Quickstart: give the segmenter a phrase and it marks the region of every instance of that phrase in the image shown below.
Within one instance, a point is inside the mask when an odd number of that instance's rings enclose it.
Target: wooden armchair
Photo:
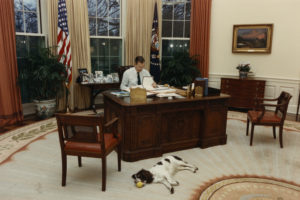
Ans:
[[[62,186],[66,186],[67,160],[67,155],[78,156],[78,164],[80,168],[82,166],[81,157],[93,157],[102,159],[102,191],[105,191],[106,187],[106,156],[110,153],[115,149],[117,150],[118,158],[118,171],[121,171],[121,138],[117,131],[118,122],[118,118],[115,118],[108,123],[104,124],[103,116],[84,116],[65,114],[56,114],[61,151],[62,163]]]
[[[279,126],[279,131],[280,147],[283,148],[283,141],[282,136],[284,121],[285,120],[289,102],[292,97],[289,93],[285,92],[282,92],[278,98],[274,99],[269,99],[257,98],[256,101],[256,107],[253,111],[248,111],[247,120],[247,124],[246,135],[248,135],[249,125],[250,120],[251,122],[251,131],[250,146],[252,146],[253,137],[254,131],[254,126],[257,125],[272,126],[273,128],[273,136],[275,140],[276,138],[276,126]],[[265,108],[266,106],[271,107],[275,107],[275,111],[266,111]],[[277,104],[264,104],[263,101],[277,101]]]

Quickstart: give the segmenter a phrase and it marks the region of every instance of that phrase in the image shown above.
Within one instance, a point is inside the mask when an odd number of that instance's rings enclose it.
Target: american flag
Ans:
[[[57,38],[58,60],[66,66],[67,76],[66,84],[69,89],[70,84],[72,80],[72,69],[71,52],[71,48],[67,19],[67,13],[66,4],[65,0],[59,0],[58,3],[58,34]]]

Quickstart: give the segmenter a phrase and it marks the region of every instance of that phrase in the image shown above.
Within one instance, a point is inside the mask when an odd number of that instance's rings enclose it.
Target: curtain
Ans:
[[[210,30],[211,12],[211,8],[212,0],[192,0],[191,3],[191,17],[190,40],[190,54],[191,56],[196,55],[198,55],[199,61],[198,67],[201,73],[202,77],[208,77],[209,69],[209,50]]]
[[[87,68],[90,73],[91,71],[90,49],[89,28],[89,24],[87,2],[86,0],[66,0],[67,7],[68,23],[69,32],[71,45],[72,57],[72,81],[71,85],[69,89],[70,93],[68,103],[69,103],[69,107],[72,111],[84,109],[88,108],[90,105],[90,92],[91,92],[89,88],[83,87],[76,83],[76,79],[78,75],[78,68]],[[57,26],[58,10],[57,8],[58,0],[48,0],[48,10],[49,32],[49,46],[56,46],[57,40]],[[66,110],[66,97],[64,97],[59,99],[58,104],[58,110]]]
[[[125,46],[125,65],[134,65],[134,60],[136,56],[143,56],[145,59],[145,69],[149,70],[150,66],[150,53],[152,30],[152,26],[154,11],[155,2],[157,2],[158,11],[159,31],[160,47],[161,45],[161,26],[162,22],[161,20],[162,12],[160,8],[162,7],[161,0],[128,0],[127,5],[126,14],[127,12],[126,19],[127,23],[126,23]]]
[[[0,6],[0,70],[0,129],[5,125],[9,125],[23,120],[23,119],[20,90],[17,84],[17,79],[18,73],[16,51],[15,29],[14,8],[14,1],[10,0],[2,0]]]

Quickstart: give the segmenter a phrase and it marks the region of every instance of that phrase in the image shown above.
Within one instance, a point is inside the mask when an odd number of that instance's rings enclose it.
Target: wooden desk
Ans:
[[[119,117],[119,130],[122,135],[123,146],[122,159],[126,161],[135,161],[148,158],[160,156],[164,153],[169,152],[197,147],[204,148],[217,145],[226,144],[227,137],[226,133],[227,111],[229,95],[222,94],[219,96],[215,96],[187,99],[179,99],[169,100],[166,98],[147,98],[147,102],[143,103],[136,103],[130,102],[130,97],[117,97],[111,94],[110,91],[103,92],[105,109],[104,112],[106,122],[114,117]]]
[[[95,99],[98,94],[106,90],[119,89],[120,89],[120,83],[118,82],[114,82],[116,83],[95,83],[81,84],[79,85],[91,88],[91,94],[90,98],[91,100],[91,104],[90,109],[93,109],[94,112],[97,113],[96,111],[95,104]]]

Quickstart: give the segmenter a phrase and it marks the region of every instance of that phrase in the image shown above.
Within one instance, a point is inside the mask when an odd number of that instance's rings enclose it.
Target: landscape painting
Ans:
[[[234,25],[233,30],[233,41],[232,52],[235,53],[271,53],[272,34],[273,30],[273,24],[260,24],[256,25]]]

